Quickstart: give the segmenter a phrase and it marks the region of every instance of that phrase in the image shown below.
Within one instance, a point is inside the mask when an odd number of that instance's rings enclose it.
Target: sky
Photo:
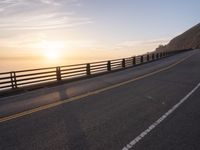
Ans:
[[[73,58],[85,60],[92,58],[95,59],[105,59],[126,57],[143,53],[154,50],[159,44],[166,44],[169,40],[183,32],[196,24],[200,22],[200,0],[0,0],[0,58],[4,59],[17,57],[31,59],[31,58],[55,55],[59,55],[65,58]]]

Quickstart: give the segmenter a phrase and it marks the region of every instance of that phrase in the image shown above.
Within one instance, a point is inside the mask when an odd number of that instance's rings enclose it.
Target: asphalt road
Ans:
[[[141,66],[135,70],[126,70],[119,73],[97,78],[99,83],[109,77],[112,79],[117,76],[128,73],[129,75],[126,79],[131,81],[124,84],[93,93],[81,98],[46,109],[33,113],[19,117],[14,118],[0,123],[0,150],[81,150],[119,150],[124,148],[128,149],[145,150],[196,150],[200,149],[200,109],[200,89],[198,89],[189,97],[172,113],[167,117],[150,132],[137,143],[129,148],[127,146],[130,142],[147,129],[157,120],[174,106],[189,93],[193,90],[200,81],[200,51],[196,50],[155,63],[156,68],[150,70],[147,63],[146,68],[147,72],[144,72],[145,66]],[[177,61],[190,55],[195,54],[185,60],[165,70],[163,68],[169,66],[168,61],[173,64]],[[5,108],[9,109],[7,102],[3,102],[6,107],[0,107],[0,112],[5,111]],[[131,77],[139,80],[131,80],[130,76],[129,72],[139,72]],[[11,111],[8,111],[1,116],[11,115]],[[154,74],[150,73],[159,69],[163,70]],[[112,85],[119,84],[113,80]],[[105,83],[104,86],[96,88],[106,88]],[[145,77],[144,73],[151,75]],[[125,79],[120,78],[122,83]],[[141,79],[137,77],[143,76]],[[106,86],[111,86],[110,83]],[[139,74],[143,72],[143,75]]]

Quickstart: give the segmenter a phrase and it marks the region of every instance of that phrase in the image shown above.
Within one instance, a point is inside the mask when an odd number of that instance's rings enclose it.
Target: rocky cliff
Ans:
[[[170,51],[177,50],[188,49],[192,48],[193,49],[200,48],[200,23],[196,25],[180,35],[171,40],[167,45],[162,46],[162,45],[157,48],[156,51]]]

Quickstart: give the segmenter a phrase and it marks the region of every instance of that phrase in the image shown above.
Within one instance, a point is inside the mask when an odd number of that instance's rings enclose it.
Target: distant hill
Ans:
[[[156,50],[157,51],[171,51],[175,50],[188,49],[192,48],[193,49],[200,48],[200,23],[196,25],[180,35],[171,40],[168,44],[163,46],[164,45],[160,45]]]

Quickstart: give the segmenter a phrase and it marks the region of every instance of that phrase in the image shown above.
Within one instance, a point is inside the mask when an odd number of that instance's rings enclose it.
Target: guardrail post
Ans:
[[[111,71],[111,61],[108,61],[107,64],[107,71]]]
[[[162,56],[163,57],[165,57],[165,53],[163,51]]]
[[[60,67],[56,67],[56,73],[57,81],[61,81],[62,79],[61,75],[61,71]]]
[[[147,54],[147,61],[148,63],[150,59],[149,58],[149,54]]]
[[[134,62],[132,62],[133,66],[136,64],[136,57],[135,56],[131,59],[134,59],[132,61]]]
[[[140,63],[143,63],[144,59],[142,54],[140,58]]]
[[[155,58],[155,54],[153,52],[152,56],[152,60],[156,59]]]
[[[86,66],[86,73],[87,75],[91,75],[90,65],[89,62]]]
[[[17,87],[16,73],[14,72],[10,72],[11,82],[12,89],[16,89]]]
[[[159,53],[156,53],[156,59],[159,59]]]
[[[125,68],[126,67],[125,60],[126,59],[122,59],[122,67]]]
[[[164,57],[163,56],[163,52],[160,53],[160,58]]]

